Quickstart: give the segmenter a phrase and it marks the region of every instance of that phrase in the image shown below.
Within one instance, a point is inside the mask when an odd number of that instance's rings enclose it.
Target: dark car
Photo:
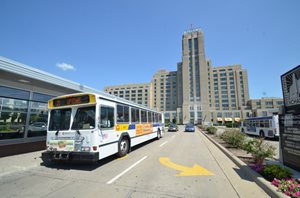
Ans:
[[[168,126],[168,131],[171,132],[172,131],[176,131],[174,132],[178,131],[178,126],[175,124],[170,124],[169,128]]]
[[[195,132],[195,128],[193,124],[186,124],[185,127],[185,132]]]

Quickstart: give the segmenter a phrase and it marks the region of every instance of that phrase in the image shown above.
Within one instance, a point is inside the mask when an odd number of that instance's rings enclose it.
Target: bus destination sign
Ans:
[[[81,96],[77,96],[65,98],[58,99],[54,99],[53,102],[53,106],[56,107],[67,106],[81,104],[89,103],[90,102],[89,97],[89,95],[85,95]]]

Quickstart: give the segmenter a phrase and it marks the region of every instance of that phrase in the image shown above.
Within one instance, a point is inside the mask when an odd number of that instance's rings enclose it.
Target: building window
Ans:
[[[33,101],[46,102],[52,98],[54,98],[54,96],[43,94],[39,93],[35,93],[34,91],[32,98]]]
[[[283,105],[283,101],[277,101],[277,103],[276,101],[277,105]]]
[[[30,92],[28,91],[12,88],[1,86],[0,87],[0,96],[11,98],[12,98],[20,99],[29,100]]]
[[[194,112],[190,112],[190,118],[194,118]]]
[[[234,117],[240,117],[240,112],[235,112],[233,113]]]
[[[274,105],[273,104],[273,102],[271,101],[267,101],[266,100],[265,105],[270,106]]]

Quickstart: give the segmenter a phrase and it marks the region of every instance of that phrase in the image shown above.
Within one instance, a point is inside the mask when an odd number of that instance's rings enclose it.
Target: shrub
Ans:
[[[212,126],[210,128],[209,126],[206,130],[207,132],[211,134],[215,134],[217,132],[217,128],[216,128]]]
[[[263,169],[261,173],[267,180],[272,181],[274,178],[279,179],[287,178],[291,178],[292,174],[290,170],[286,168],[279,166],[281,165],[273,164],[267,164]]]
[[[252,139],[250,140],[244,144],[243,149],[247,151],[247,153],[251,153],[254,159],[255,163],[260,164],[261,164],[264,162],[265,158],[272,157],[274,157],[275,153],[275,147],[272,146],[268,144],[262,139]]]
[[[241,133],[237,130],[233,130],[229,131],[225,131],[221,136],[222,139],[227,143],[233,146],[233,147],[242,148],[246,138],[245,134]]]
[[[10,131],[10,130],[9,126],[5,125],[4,126],[0,126],[0,131]]]
[[[234,123],[228,122],[224,124],[227,128],[236,128],[240,125],[239,124],[238,122],[232,122]]]

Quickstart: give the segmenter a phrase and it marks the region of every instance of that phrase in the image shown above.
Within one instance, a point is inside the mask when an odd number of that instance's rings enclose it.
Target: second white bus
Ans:
[[[278,115],[272,115],[274,116],[260,117],[255,117],[246,119],[242,122],[241,127],[241,132],[248,134],[253,135],[259,136],[263,138],[266,137],[278,139],[279,137],[279,126]]]

